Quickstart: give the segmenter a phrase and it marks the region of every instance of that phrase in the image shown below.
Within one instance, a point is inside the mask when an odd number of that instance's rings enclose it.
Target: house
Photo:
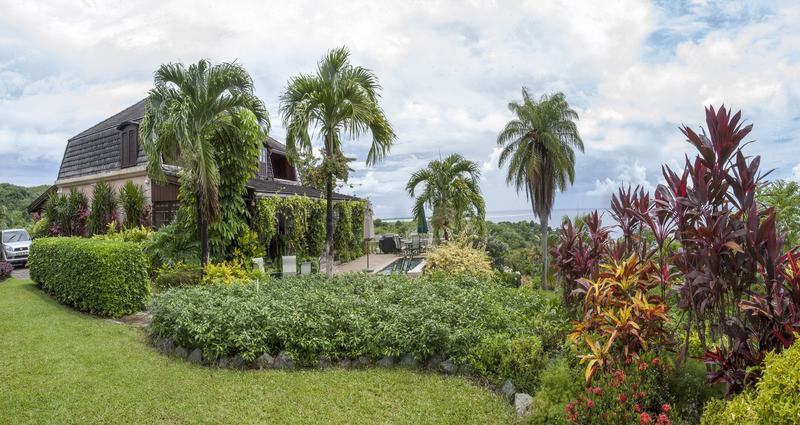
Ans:
[[[149,178],[146,170],[147,159],[138,140],[138,126],[145,113],[144,99],[69,139],[67,143],[56,182],[47,192],[32,202],[28,212],[41,212],[50,192],[65,193],[73,189],[81,190],[90,200],[95,183],[105,180],[117,193],[128,180],[143,187],[146,202],[152,209],[152,222],[154,227],[160,227],[170,222],[178,209],[178,186],[175,166],[164,165],[168,178],[166,184],[158,184]],[[295,167],[288,161],[285,145],[268,136],[261,149],[257,176],[249,182],[247,197],[250,201],[266,196],[302,195],[318,199],[323,197],[323,193],[314,188],[304,186],[299,183]],[[333,200],[357,199],[347,195],[334,193]],[[119,210],[119,217],[123,217],[124,212]]]

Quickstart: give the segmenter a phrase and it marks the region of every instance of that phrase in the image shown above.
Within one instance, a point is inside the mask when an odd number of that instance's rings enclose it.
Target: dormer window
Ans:
[[[264,178],[268,178],[268,168],[269,154],[267,148],[261,148],[259,156],[259,163],[258,176]]]
[[[293,181],[297,181],[296,176],[295,169],[288,160],[286,156],[273,152],[270,156],[274,179],[279,179]]]
[[[120,125],[118,128],[120,132],[121,144],[121,168],[131,167],[137,165],[139,148],[138,141],[138,124],[131,122],[127,122]]]

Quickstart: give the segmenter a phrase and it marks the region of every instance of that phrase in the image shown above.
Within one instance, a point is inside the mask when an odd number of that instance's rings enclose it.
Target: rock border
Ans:
[[[264,370],[268,369],[283,370],[308,369],[324,369],[334,367],[345,369],[362,369],[368,367],[391,368],[398,367],[402,368],[423,370],[446,375],[457,375],[480,379],[490,389],[514,407],[518,417],[529,415],[533,399],[529,394],[518,392],[512,381],[507,379],[499,386],[489,384],[485,378],[475,373],[474,369],[468,364],[457,364],[452,360],[440,354],[434,354],[424,361],[420,361],[410,353],[399,357],[387,356],[375,361],[363,356],[352,359],[332,359],[321,355],[317,357],[316,367],[298,367],[289,352],[282,351],[273,356],[266,352],[252,361],[247,361],[239,354],[213,359],[205,357],[200,348],[187,348],[176,345],[171,339],[162,339],[152,342],[155,348],[160,354],[179,358],[193,364],[212,368],[244,370]]]

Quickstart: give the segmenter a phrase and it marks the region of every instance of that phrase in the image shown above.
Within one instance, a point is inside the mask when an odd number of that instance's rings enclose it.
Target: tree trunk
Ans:
[[[201,207],[198,200],[197,213],[197,222],[199,234],[200,244],[200,259],[201,267],[205,267],[208,263],[209,259],[209,246],[208,227],[208,223],[206,222],[204,214],[201,211]]]
[[[547,290],[549,289],[548,282],[548,219],[545,215],[540,215],[541,237],[542,263],[542,289]]]
[[[333,188],[333,175],[329,171],[327,174],[326,191],[326,244],[325,248],[326,264],[326,276],[332,276],[333,256],[333,235],[334,231],[333,214],[333,202],[332,198]]]

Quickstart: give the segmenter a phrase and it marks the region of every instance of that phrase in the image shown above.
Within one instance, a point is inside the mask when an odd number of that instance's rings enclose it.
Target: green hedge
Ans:
[[[150,329],[153,340],[167,338],[186,348],[202,348],[205,358],[212,359],[239,354],[249,361],[265,352],[289,351],[300,365],[314,365],[319,355],[334,359],[350,359],[364,356],[376,360],[386,356],[414,355],[420,361],[436,353],[461,362],[480,357],[482,370],[493,372],[488,358],[500,358],[508,350],[528,366],[538,367],[540,360],[529,360],[518,355],[517,348],[536,346],[539,353],[553,349],[562,342],[569,324],[555,304],[542,298],[535,290],[509,288],[468,277],[421,277],[413,280],[402,275],[378,276],[349,274],[326,279],[318,275],[290,277],[262,282],[258,291],[254,284],[226,286],[215,285],[172,289],[154,297],[150,307],[153,316]],[[526,343],[497,351],[478,350],[482,343],[501,333],[508,339],[518,338]],[[506,361],[498,373],[507,372],[518,360]]]
[[[272,196],[259,199],[256,213],[251,226],[258,236],[261,243],[268,246],[274,239],[277,243],[279,255],[293,254],[304,259],[316,259],[324,253],[325,239],[325,201],[296,195],[286,197]],[[349,261],[364,254],[363,229],[363,220],[365,208],[365,201],[336,201],[334,207],[339,217],[334,228],[334,248],[336,258],[342,261]],[[285,233],[278,233],[280,223],[284,227]]]
[[[32,279],[55,297],[58,301],[88,313],[104,316],[116,317],[142,310],[146,305],[150,290],[147,274],[147,262],[139,244],[118,241],[61,237],[36,239],[33,243],[28,263]]]

